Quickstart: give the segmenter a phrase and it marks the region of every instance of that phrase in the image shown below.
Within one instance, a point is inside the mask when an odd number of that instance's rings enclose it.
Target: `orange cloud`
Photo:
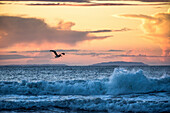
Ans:
[[[158,44],[161,48],[163,52],[162,51],[162,55],[166,56],[170,56],[170,12],[168,11],[169,12],[162,13],[158,13],[152,16],[142,15],[136,15],[130,14],[122,15],[120,16],[127,17],[142,19],[143,20],[142,29],[147,36],[147,38]]]
[[[110,37],[108,36],[95,36],[89,35],[89,32],[84,31],[75,31],[71,30],[71,27],[76,24],[72,22],[65,22],[61,21],[57,26],[58,27],[51,27],[49,26],[42,20],[34,18],[24,18],[20,17],[4,16],[0,16],[0,48],[4,48],[11,47],[18,44],[29,44],[33,43],[37,45],[40,45],[44,43],[56,44],[57,43],[62,43],[70,45],[74,45],[78,42],[85,41],[85,40],[102,39]]]
[[[56,29],[59,30],[71,30],[71,27],[75,25],[76,24],[72,22],[68,22],[60,21],[57,26]]]

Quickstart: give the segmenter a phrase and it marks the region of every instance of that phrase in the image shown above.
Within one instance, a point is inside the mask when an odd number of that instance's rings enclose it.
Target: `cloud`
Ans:
[[[50,1],[55,2],[89,2],[89,0],[2,0],[5,1],[47,1],[52,2]]]
[[[137,54],[139,55],[116,55],[119,57],[170,57],[168,56],[153,56],[149,55],[151,56],[147,55]]]
[[[108,50],[108,52],[124,52],[126,50]]]
[[[0,16],[0,48],[10,47],[16,44],[24,43],[26,44],[28,43],[41,44],[45,42],[52,43],[50,44],[59,43],[63,43],[71,45],[75,45],[78,42],[87,40],[100,39],[108,38],[110,36],[98,36],[90,35],[88,32],[76,31],[71,30],[71,27],[76,24],[72,23],[74,22],[68,22],[64,23],[63,21],[58,24],[57,27],[50,27],[42,20],[34,18],[24,18],[20,17],[4,16]]]
[[[95,56],[100,56],[113,55],[114,53],[123,52],[126,50],[118,50],[114,49],[116,50],[113,49],[111,50],[80,50],[77,52],[73,52],[69,54],[77,55],[86,56],[86,55]]]
[[[146,35],[148,39],[154,42],[155,43],[159,44],[159,45],[161,48],[163,52],[162,55],[165,56],[170,56],[170,26],[169,28],[170,22],[170,12],[168,11],[169,12],[162,13],[158,13],[154,15],[151,16],[143,15],[128,14],[122,15],[120,15],[124,17],[137,18],[143,20],[142,29]]]
[[[7,3],[1,3],[0,1],[0,5],[3,5]]]
[[[30,65],[35,64],[33,65],[38,64],[39,65],[40,64],[44,64],[48,65],[49,64],[53,64],[53,62],[49,59],[29,59],[31,60],[27,60],[26,63],[27,64],[32,64]]]
[[[114,49],[110,50],[87,50],[69,49],[58,49],[57,52],[65,52],[66,54],[67,55],[63,57],[64,61],[71,56],[75,58],[82,58],[82,60],[85,58],[91,58],[89,57],[96,59],[113,60],[117,61],[118,59],[124,61],[139,61],[146,62],[150,64],[167,64],[167,66],[170,62],[170,56],[155,55],[137,54],[133,54],[131,51],[133,50],[126,51],[128,50],[118,50]],[[53,61],[57,61],[56,63],[58,63],[58,61],[62,61],[61,59],[54,59],[54,57],[53,53],[50,53],[49,50],[42,50],[36,51],[7,51],[3,53],[7,55],[0,55],[0,62],[2,63],[8,60],[10,60],[8,63],[16,64],[16,62],[14,63],[11,62],[18,58],[17,62],[20,62],[22,65],[25,61],[26,64],[52,64],[56,62]],[[126,54],[127,52],[131,54]],[[73,62],[75,62],[74,60]]]
[[[58,6],[56,5],[61,6],[121,6],[124,5],[122,6],[127,5],[136,5],[138,4],[133,4],[119,3],[92,3],[88,4],[90,3],[80,4],[72,4],[58,3],[44,3],[46,4],[38,3],[34,4],[30,3],[32,4],[25,4],[28,5],[35,5],[33,6],[39,5],[44,6],[42,5],[47,6]]]
[[[112,30],[109,30],[105,29],[107,30],[102,30],[90,31],[86,31],[89,33],[99,33],[108,32],[112,32]]]
[[[158,0],[152,1],[154,0],[111,0],[110,4],[109,2],[108,4],[108,0],[103,0],[103,3],[97,3],[96,1],[88,0],[2,0],[5,1],[37,1],[37,3],[25,3],[25,5],[34,6],[86,6],[84,7],[89,6],[141,6],[156,5],[169,5],[169,3],[151,3],[154,2],[170,2],[169,0]],[[129,3],[131,2],[127,3],[128,2],[122,3],[122,1],[135,1],[147,2],[151,2],[146,4],[138,3],[136,2],[136,4],[134,3]],[[3,2],[5,3],[0,3],[0,5],[8,4],[12,4],[11,3],[7,3]],[[115,1],[121,1],[121,3],[116,2],[116,3],[113,3],[113,1],[115,2]],[[40,1],[44,1],[48,3],[44,3]],[[17,4],[21,4],[19,3],[14,3]],[[72,3],[67,3],[70,2]],[[49,3],[50,2],[52,3]],[[104,3],[105,2],[107,3]]]
[[[170,2],[170,0],[134,0],[132,1],[136,1],[149,2]]]
[[[100,52],[102,53],[94,52],[89,52],[83,53],[84,52],[80,53],[72,53],[75,55],[79,55],[83,56],[86,55],[84,56],[88,55],[93,56],[97,56],[109,54],[110,53],[104,53]]]
[[[82,50],[74,49],[58,49],[55,51],[62,52],[78,52]]]
[[[5,1],[47,1],[60,2],[89,2],[92,0],[2,0]],[[149,2],[170,2],[170,0],[109,0],[112,1],[136,1]],[[109,1],[107,0],[102,0],[105,1]],[[99,1],[100,1],[101,0],[99,0]]]
[[[34,53],[39,52],[37,53],[42,52],[50,52],[50,50],[33,50],[31,51],[6,51],[6,53]],[[82,50],[74,49],[54,49],[58,52],[78,52]]]
[[[89,33],[97,33],[110,32],[118,32],[129,31],[133,29],[125,28],[121,28],[123,29],[111,30],[106,29],[102,30],[98,30],[92,31],[86,31]]]
[[[42,3],[35,3],[27,4],[25,5],[36,6],[141,6],[156,5],[169,5],[169,3],[165,3],[151,4],[136,4],[122,3],[94,3],[90,2],[92,3],[88,3],[76,4],[72,4],[68,3],[70,4],[62,3],[44,3],[46,4]]]
[[[141,54],[135,55],[128,55],[123,54],[119,55],[110,55],[102,57],[104,58],[109,58],[122,57],[136,57],[136,58],[138,57],[143,58],[145,57],[148,58],[146,57],[151,58],[170,58],[170,56],[163,56],[149,55],[145,55]]]
[[[75,25],[76,24],[72,22],[68,22],[60,21],[57,26],[56,29],[59,30],[71,30],[71,27]]]
[[[107,59],[117,60],[118,59],[122,61],[137,62],[135,61],[140,62],[138,61],[143,62],[148,64],[157,65],[161,65],[159,64],[164,65],[169,65],[170,63],[170,57],[166,56],[153,56],[155,55],[151,56],[153,55],[149,56],[151,55],[145,55],[140,54],[136,55],[111,55],[105,56],[102,58]]]
[[[82,53],[103,53],[101,54],[106,53],[110,53],[119,52],[123,52],[126,50],[118,50],[114,49],[110,50],[96,50],[98,51],[94,50],[86,50],[72,49],[53,49],[58,52],[63,52],[72,53],[76,52],[79,53],[77,52]],[[31,51],[4,51],[4,53],[12,53],[10,54],[17,53],[38,53],[43,52],[41,53],[47,52],[48,53],[51,51],[49,50],[33,50]]]
[[[17,51],[8,51],[10,52],[6,52],[9,53],[17,53]]]
[[[35,58],[33,57],[21,55],[15,54],[13,55],[0,55],[0,60],[14,59],[18,59],[29,58]]]
[[[6,55],[0,55],[0,60],[7,59],[15,59],[30,58],[38,59],[45,58],[51,58],[52,55],[53,57],[53,53],[51,54],[52,53],[48,50],[33,50],[31,51],[4,51],[3,54],[8,54]],[[125,52],[125,50],[115,50],[117,49],[113,50],[115,49],[109,50],[87,50],[71,49],[56,49],[57,52],[61,53],[63,52],[67,54],[65,55],[72,55],[87,56],[85,55],[94,56],[100,56],[109,55],[113,55],[114,53]]]
[[[133,29],[125,28],[127,27],[117,30],[112,30],[112,32],[118,32],[129,31]]]

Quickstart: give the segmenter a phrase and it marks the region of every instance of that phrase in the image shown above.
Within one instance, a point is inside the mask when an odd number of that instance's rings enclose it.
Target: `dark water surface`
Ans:
[[[122,67],[102,66],[98,67],[92,66],[60,66],[50,65],[46,66],[41,65],[37,66],[0,66],[0,112],[44,112],[84,112],[82,113],[91,112],[166,112],[170,111],[170,66],[157,66],[135,67]]]

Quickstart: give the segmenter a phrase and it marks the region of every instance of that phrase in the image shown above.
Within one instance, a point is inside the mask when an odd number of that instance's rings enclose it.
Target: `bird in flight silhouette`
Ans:
[[[65,55],[65,53],[57,54],[58,53],[54,50],[50,50],[51,53],[52,51],[55,55],[55,58],[58,58],[62,56],[63,55]]]

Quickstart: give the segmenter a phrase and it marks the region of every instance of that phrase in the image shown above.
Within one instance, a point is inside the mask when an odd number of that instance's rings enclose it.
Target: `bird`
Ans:
[[[50,50],[51,53],[52,51],[55,55],[55,58],[58,58],[62,56],[63,55],[65,55],[65,53],[57,54],[58,53],[54,50]]]

